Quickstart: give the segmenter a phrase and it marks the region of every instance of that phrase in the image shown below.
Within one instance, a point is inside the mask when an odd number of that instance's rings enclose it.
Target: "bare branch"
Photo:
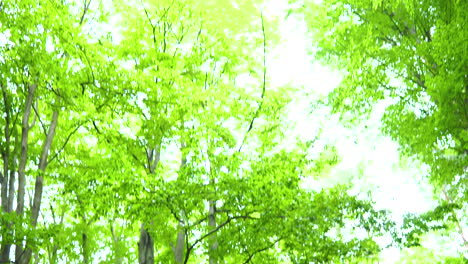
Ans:
[[[247,215],[243,215],[241,216],[236,216],[228,217],[228,219],[210,231],[193,242],[187,249],[186,255],[185,257],[184,264],[188,263],[190,252],[194,249],[197,244],[201,242],[205,239],[218,231],[225,226],[229,224],[232,220],[239,219],[258,219]]]
[[[68,143],[70,139],[85,122],[82,122],[71,132],[70,133],[67,137],[65,141],[58,151],[56,151],[54,155],[47,161],[47,165],[48,164],[54,160],[64,149]]]
[[[278,242],[283,238],[279,238],[277,239],[271,244],[263,248],[257,250],[250,254],[249,253],[249,257],[246,259],[247,260],[242,263],[245,264],[246,264],[250,262],[255,255],[256,254],[257,254],[261,252],[265,251],[271,248]]]
[[[245,134],[242,142],[238,150],[238,152],[240,152],[247,138],[248,134],[252,129],[254,124],[254,121],[257,119],[262,108],[263,103],[266,90],[266,37],[264,23],[263,15],[263,11],[261,11],[261,22],[262,26],[263,42],[263,84],[259,107],[257,109],[249,125],[248,129]]]
[[[47,133],[47,130],[44,124],[41,119],[37,109],[37,102],[36,100],[36,105],[33,104],[32,107],[41,125],[44,135],[48,134]]]
[[[88,1],[84,0],[83,1],[83,12],[81,16],[79,24],[82,25],[84,21],[85,16],[87,12],[89,9],[90,3],[91,5],[91,0]]]

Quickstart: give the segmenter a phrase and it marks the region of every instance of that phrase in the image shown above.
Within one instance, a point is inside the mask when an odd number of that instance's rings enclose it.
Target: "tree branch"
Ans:
[[[84,21],[85,16],[88,10],[89,10],[89,5],[90,7],[91,0],[88,1],[84,0],[83,3],[83,12],[81,16],[79,24],[82,25]]]
[[[462,240],[465,247],[468,248],[468,241],[465,236],[464,231],[462,227],[454,209],[452,209],[452,211],[453,217],[458,229],[458,232]],[[452,203],[452,201],[448,195],[448,194],[445,189],[444,187],[442,190],[445,200],[450,203]]]
[[[68,135],[65,141],[58,151],[56,151],[54,155],[47,161],[47,165],[48,164],[51,162],[63,151],[67,144],[70,139],[84,123],[86,123],[87,122],[82,122]]]
[[[254,124],[254,122],[258,117],[263,105],[265,92],[266,92],[266,37],[264,23],[263,15],[263,11],[261,11],[261,20],[263,39],[263,82],[262,91],[260,99],[260,103],[249,125],[248,129],[245,134],[241,144],[238,150],[238,152],[240,152],[247,138],[248,134],[252,129]]]
[[[259,253],[267,250],[271,248],[277,243],[281,240],[282,240],[281,236],[280,238],[276,239],[273,243],[263,248],[257,250],[250,254],[249,253],[249,257],[242,263],[245,264],[246,264],[250,262],[255,255]]]
[[[33,103],[32,107],[34,111],[34,112],[38,119],[40,124],[41,124],[41,125],[44,135],[47,135],[47,130],[44,124],[41,119],[37,109],[37,105],[36,103],[36,107]]]
[[[202,242],[204,239],[210,236],[215,233],[222,228],[227,225],[233,220],[238,219],[257,219],[244,214],[243,216],[238,216],[228,217],[228,219],[224,222],[219,225],[218,226],[199,238],[188,247],[187,250],[184,262],[184,264],[188,263],[190,253],[198,243]]]

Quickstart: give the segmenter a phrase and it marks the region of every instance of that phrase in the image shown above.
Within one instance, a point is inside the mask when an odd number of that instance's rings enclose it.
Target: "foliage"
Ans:
[[[416,156],[430,167],[429,178],[437,191],[441,191],[444,203],[455,203],[466,206],[466,176],[468,160],[467,152],[468,110],[467,84],[468,50],[466,25],[468,5],[466,1],[394,1],[326,0],[319,3],[312,1],[306,1],[302,10],[314,39],[313,53],[317,59],[343,70],[344,78],[340,85],[329,96],[329,102],[333,107],[334,111],[342,113],[343,119],[354,120],[367,115],[377,102],[388,104],[383,120],[383,132],[399,142],[403,155]],[[406,219],[419,228],[410,238],[409,244],[418,245],[418,235],[429,230],[427,221],[432,221],[434,216],[425,215],[417,221]],[[443,223],[451,222],[459,226],[467,221],[461,210],[452,209],[453,218],[444,219]]]
[[[394,228],[385,211],[375,211],[370,201],[362,201],[348,195],[343,185],[317,193],[301,189],[299,179],[320,173],[336,163],[333,149],[315,163],[306,159],[308,143],[300,143],[285,150],[277,147],[287,132],[285,107],[289,102],[293,91],[287,88],[270,89],[265,61],[266,48],[275,38],[276,21],[263,18],[257,1],[240,1],[239,6],[215,5],[216,9],[237,12],[243,7],[247,15],[235,25],[231,18],[221,16],[206,9],[216,1],[199,2],[186,0],[115,2],[19,1],[0,1],[0,34],[4,40],[0,46],[0,85],[2,90],[1,151],[3,169],[1,173],[1,262],[29,263],[34,259],[46,263],[199,263],[207,260],[211,263],[282,263],[286,260],[293,263],[341,261],[375,256],[381,248],[373,239]],[[368,235],[364,238],[353,235],[347,240],[332,234],[335,230],[364,230]],[[254,84],[239,88],[235,79],[244,73],[259,80]],[[226,30],[216,28],[217,23],[226,24]]]

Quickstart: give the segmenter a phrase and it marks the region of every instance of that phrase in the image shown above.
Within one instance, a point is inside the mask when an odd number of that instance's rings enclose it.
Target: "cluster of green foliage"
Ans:
[[[263,18],[256,1],[239,1],[236,6],[210,1],[175,0],[115,2],[76,1],[0,0],[0,87],[2,92],[0,146],[1,160],[0,263],[202,263],[274,263],[339,262],[376,256],[381,248],[373,239],[393,228],[385,212],[374,210],[370,201],[362,201],[348,195],[342,186],[316,193],[300,188],[301,178],[310,176],[311,161],[306,158],[308,144],[299,144],[288,150],[279,149],[278,143],[285,135],[285,107],[292,94],[286,89],[268,90],[264,49],[274,40],[275,22]],[[353,229],[366,230],[368,237],[346,240],[329,234],[332,230]],[[259,80],[257,85],[242,87],[236,86],[236,77],[246,73]],[[218,12],[237,13],[245,14],[242,19],[220,16]]]
[[[468,139],[468,32],[466,28],[468,20],[468,2],[456,0],[424,0],[420,1],[402,0],[392,1],[370,0],[325,0],[318,3],[306,0],[302,10],[314,40],[314,54],[316,58],[343,71],[345,76],[339,87],[330,94],[328,99],[335,112],[344,113],[345,119],[353,121],[369,113],[375,103],[384,100],[390,103],[383,118],[383,132],[399,142],[403,154],[414,157],[430,166],[429,179],[441,198],[442,205],[430,214],[418,217],[417,221],[406,219],[416,229],[410,232],[407,243],[414,246],[419,245],[418,236],[432,229],[439,229],[440,225],[429,228],[427,221],[437,219],[459,231],[465,247],[468,246],[461,227],[466,225],[468,221],[466,214],[468,195],[467,189]],[[444,210],[450,217],[435,216],[434,212],[443,208],[451,210]]]

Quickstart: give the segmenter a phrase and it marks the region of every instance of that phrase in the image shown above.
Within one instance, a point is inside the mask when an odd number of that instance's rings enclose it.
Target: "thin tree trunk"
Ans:
[[[9,173],[10,140],[10,107],[5,87],[2,84],[2,90],[5,113],[5,126],[4,130],[5,138],[5,147],[2,151],[3,165],[3,173],[4,174],[0,173],[1,179],[1,204],[3,212],[10,212],[9,200],[13,198],[9,196],[9,187],[11,187],[11,177],[14,177],[14,174]],[[0,263],[8,262],[9,258],[11,245],[4,243],[0,243],[2,245],[0,249]]]
[[[174,248],[174,252],[175,262],[179,264],[184,262],[185,245],[185,241],[186,239],[185,234],[184,223],[182,222],[184,217],[184,213],[182,212],[177,228],[178,231],[177,235],[176,244]],[[185,156],[183,153],[180,168],[181,169],[185,166],[187,161]],[[181,151],[184,151],[183,150],[186,146],[184,142],[182,142],[181,145]]]
[[[115,232],[114,228],[113,223],[110,223],[110,229],[112,237],[114,250],[114,263],[117,264],[122,264],[123,260],[122,252],[120,252],[119,245],[121,242],[120,236],[118,236]]]
[[[37,87],[36,83],[31,85],[29,85],[27,97],[25,104],[22,121],[21,146],[21,152],[19,161],[18,172],[18,189],[17,204],[16,213],[20,216],[22,216],[24,209],[25,187],[26,183],[25,170],[26,166],[28,151],[28,136],[30,127],[29,126],[29,121],[34,95]],[[20,241],[16,245],[16,251],[15,249],[16,257],[16,262],[20,263],[19,260],[23,255],[23,249]]]
[[[34,197],[33,198],[33,204],[31,210],[31,222],[34,228],[36,226],[39,214],[42,199],[43,187],[43,176],[45,172],[47,165],[47,160],[53,140],[55,133],[58,121],[59,112],[54,110],[51,123],[42,149],[38,167],[39,171],[39,175],[36,177]],[[20,264],[29,264],[32,254],[32,250],[27,247],[19,259],[17,256],[17,262]],[[86,242],[86,238],[84,234],[83,239],[84,243]]]
[[[178,226],[178,231],[177,236],[176,245],[174,249],[175,262],[178,264],[184,263],[185,240],[185,230],[183,224],[184,223],[179,223]]]
[[[9,183],[8,192],[9,190],[8,199],[8,207],[7,212],[12,212],[13,210],[13,203],[14,199],[15,191],[16,171],[16,165],[17,159],[16,155],[13,155],[9,169],[10,176],[9,179]],[[18,133],[15,133],[15,147],[13,153],[18,153],[19,144],[18,143],[19,139],[18,138]]]
[[[6,212],[11,212],[13,209],[14,189],[15,177],[15,173],[14,160],[12,163],[13,166],[10,168],[9,187],[8,203]],[[0,256],[0,263],[8,262],[9,260],[10,252],[11,248],[11,244],[2,244]],[[11,228],[13,223],[8,223],[7,229],[11,230]]]
[[[34,94],[38,85],[34,84],[29,86],[27,98],[25,105],[22,122],[21,152],[19,163],[18,174],[18,189],[17,206],[16,211],[18,215],[22,215],[24,211],[25,184],[26,182],[25,175],[25,171],[27,159],[28,151],[28,140],[29,126],[29,122]]]
[[[139,264],[154,264],[154,241],[151,235],[146,227],[146,223],[142,223],[140,230],[140,239],[138,243],[138,254]],[[146,166],[150,174],[154,174],[157,166],[160,160],[160,143],[154,148],[150,148],[146,149],[147,162]]]
[[[32,226],[36,226],[41,204],[42,199],[43,187],[43,176],[45,172],[47,165],[47,160],[53,140],[55,133],[58,121],[58,115],[59,115],[58,111],[54,111],[53,114],[52,119],[46,139],[42,149],[41,155],[38,168],[40,171],[39,175],[36,177],[35,190],[34,194],[32,211],[31,218]]]
[[[217,253],[218,245],[217,236],[216,232],[210,236],[209,241],[209,264],[217,264],[218,262],[218,251]],[[209,209],[208,224],[210,228],[210,231],[215,230],[217,226],[216,221],[216,202],[214,201],[209,201]]]
[[[154,262],[154,242],[152,238],[144,224],[142,222],[140,230],[140,238],[138,244],[138,248],[139,254],[138,258],[139,260],[139,264],[153,264]]]
[[[9,174],[10,138],[11,134],[10,133],[10,106],[7,93],[4,87],[2,85],[2,90],[4,106],[5,116],[5,125],[4,129],[5,141],[4,149],[2,150],[3,166],[3,174],[1,174],[1,205],[4,212],[8,212],[8,192]]]
[[[89,262],[88,245],[88,240],[87,235],[84,231],[82,234],[82,248],[83,262],[84,264],[88,264]]]
[[[51,250],[47,250],[49,258],[49,264],[53,264],[57,263],[57,256],[58,246],[58,242],[55,238],[54,240],[54,243]],[[57,225],[57,223],[54,210],[52,205],[50,205],[50,207],[52,215],[53,222]],[[59,225],[62,225],[63,223],[65,212],[66,211],[62,211],[60,216],[60,220]]]

